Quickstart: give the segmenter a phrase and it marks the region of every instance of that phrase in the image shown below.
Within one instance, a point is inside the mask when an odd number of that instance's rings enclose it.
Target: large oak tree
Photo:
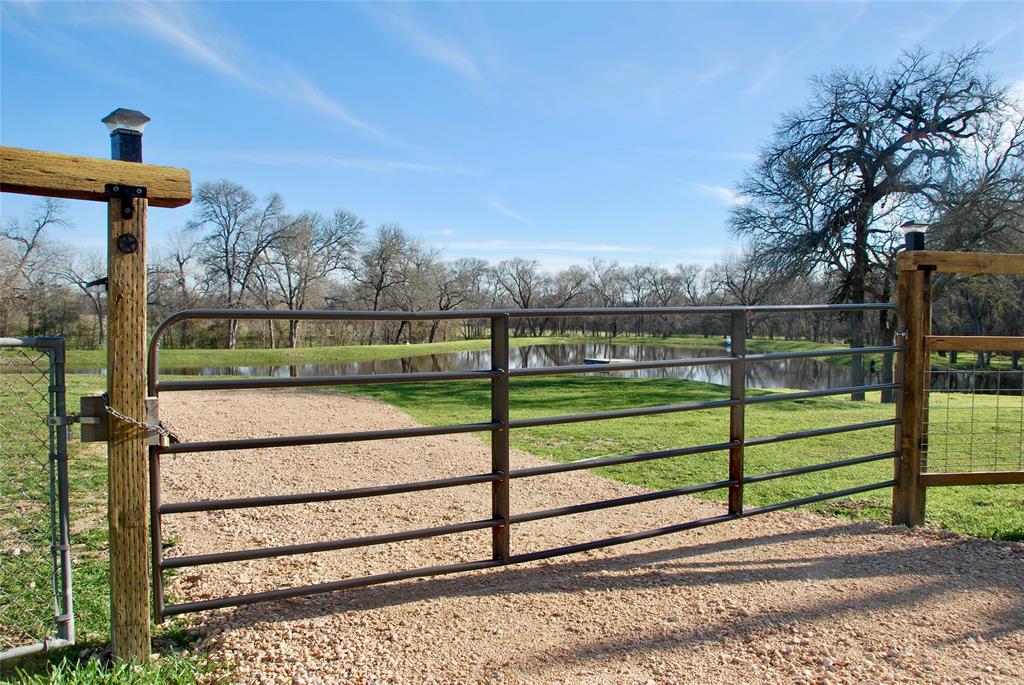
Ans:
[[[732,211],[731,228],[750,243],[751,251],[772,272],[785,278],[827,269],[835,279],[834,301],[847,304],[891,300],[893,293],[892,259],[903,239],[896,227],[911,217],[919,221],[968,220],[967,204],[999,214],[983,226],[962,227],[952,248],[972,249],[994,240],[999,231],[1020,229],[1019,183],[1024,135],[1021,113],[1005,87],[983,72],[979,48],[933,56],[923,51],[907,52],[889,69],[843,69],[813,79],[808,104],[781,117],[772,138],[739,188],[747,201]],[[865,339],[863,314],[850,315],[851,345],[860,346]],[[879,321],[879,342],[892,341],[893,320],[883,313]],[[858,356],[854,368],[854,385],[863,384],[863,367]]]

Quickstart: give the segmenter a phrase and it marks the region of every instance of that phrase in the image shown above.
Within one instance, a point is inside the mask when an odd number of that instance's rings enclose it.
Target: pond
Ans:
[[[422,372],[485,369],[490,367],[490,351],[462,351],[448,353],[349,363],[189,368],[161,368],[161,375],[308,377],[312,376]],[[510,367],[517,368],[583,364],[585,359],[599,358],[644,361],[725,355],[725,349],[706,349],[670,346],[590,343],[586,344],[564,344],[526,345],[510,348]],[[781,388],[804,389],[819,389],[852,385],[850,368],[826,360],[798,359],[753,363],[747,367],[747,387],[770,389]],[[618,377],[679,378],[725,385],[729,383],[729,366],[724,364],[708,364],[677,368],[648,369],[614,373]],[[869,373],[867,383],[881,383],[879,372]]]

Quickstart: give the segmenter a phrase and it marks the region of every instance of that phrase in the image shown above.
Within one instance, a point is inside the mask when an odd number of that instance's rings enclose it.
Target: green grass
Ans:
[[[557,461],[561,461],[728,441],[728,409],[715,409],[656,416],[514,430],[511,437],[513,447]],[[722,386],[675,379],[642,379],[565,375],[559,378],[522,378],[511,381],[511,417],[520,418],[727,398],[729,390]],[[929,524],[981,537],[1024,540],[1024,486],[979,486],[968,488],[933,488],[928,491]],[[747,438],[891,418],[894,406],[880,404],[876,392],[865,402],[853,402],[844,397],[810,399],[747,406],[746,416]],[[374,397],[399,407],[421,422],[435,425],[489,420],[487,383],[464,382],[367,386],[350,392]],[[744,464],[748,475],[890,451],[893,447],[893,429],[889,427],[747,448]],[[745,505],[754,507],[892,478],[891,462],[883,461],[747,485]],[[723,452],[595,469],[601,475],[656,490],[727,479],[728,456]],[[889,520],[890,506],[889,490],[859,495],[847,501],[814,505],[817,510],[857,519]],[[708,499],[725,500],[724,490],[699,495]],[[1002,425],[1008,441],[1020,435],[1009,425]],[[765,391],[749,391],[753,397]]]
[[[167,655],[140,669],[121,666],[109,670],[98,661],[80,658],[101,651],[109,641],[110,606],[106,501],[107,476],[105,444],[69,440],[70,513],[76,645],[0,663],[0,682],[89,684],[94,683],[183,685],[196,682],[199,675],[215,673],[215,665],[201,658],[176,657],[175,652],[189,644],[193,637],[174,619],[160,626],[155,635]],[[22,512],[22,520],[18,522],[21,531],[46,531],[46,522],[28,519],[47,515],[45,508],[24,508],[25,503],[45,496],[45,480],[33,479],[26,488],[26,457],[35,459],[39,451],[11,447],[24,443],[25,435],[39,432],[31,420],[23,423],[7,420],[1,437],[6,446],[0,452],[0,502],[4,502],[3,517],[14,511]],[[37,628],[36,615],[40,610],[52,620],[51,606],[45,603],[49,584],[44,565],[14,567],[14,557],[2,556],[3,571],[0,575],[0,596],[21,599],[9,603],[16,611],[4,611],[4,625]],[[5,416],[12,416],[11,407],[20,407],[35,395],[9,375],[0,378],[0,407],[5,408]],[[102,391],[105,381],[101,376],[73,375],[67,376],[67,406],[74,412],[81,395]],[[32,539],[32,548],[46,554],[50,539]],[[39,593],[31,594],[24,585],[32,573]],[[11,531],[15,522],[6,517],[0,530]],[[31,408],[46,410],[37,400]],[[19,502],[19,507],[7,508],[7,502]],[[18,556],[28,560],[29,552]]]
[[[206,659],[179,655],[171,655],[162,657],[144,665],[137,665],[128,663],[106,664],[97,659],[79,660],[65,657],[55,662],[45,671],[30,672],[19,669],[15,674],[16,682],[26,685],[196,685],[200,683],[223,682],[221,678],[210,675],[215,666]]]

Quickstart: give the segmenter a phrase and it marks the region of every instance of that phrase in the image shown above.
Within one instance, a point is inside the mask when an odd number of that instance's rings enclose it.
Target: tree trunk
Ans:
[[[237,341],[238,320],[234,319],[228,320],[228,349],[235,349]]]
[[[297,336],[299,325],[299,320],[289,320],[289,345],[292,349],[297,347]]]
[[[868,205],[859,212],[855,222],[854,255],[850,279],[850,303],[861,304],[865,303],[868,259],[867,243],[868,231],[868,221],[870,208]],[[852,311],[850,315],[850,348],[862,347],[864,342],[864,315],[862,311]],[[863,386],[865,377],[863,355],[855,354],[852,361],[852,386]],[[851,392],[851,401],[864,401],[865,393],[862,389]]]
[[[894,345],[895,333],[889,313],[882,309],[879,313],[879,321],[880,345],[889,346]],[[880,383],[889,384],[893,382],[894,376],[893,362],[894,354],[890,352],[883,355]],[[881,403],[886,404],[896,403],[896,391],[891,389],[881,391]]]

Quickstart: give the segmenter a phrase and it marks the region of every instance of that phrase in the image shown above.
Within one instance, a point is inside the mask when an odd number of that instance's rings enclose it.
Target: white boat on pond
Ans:
[[[634,359],[624,358],[584,358],[584,364],[591,365],[596,365],[616,363],[625,363],[634,362]]]

